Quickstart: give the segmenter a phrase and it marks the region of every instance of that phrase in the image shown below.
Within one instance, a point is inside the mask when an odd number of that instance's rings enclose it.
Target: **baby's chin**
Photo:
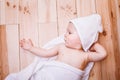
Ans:
[[[69,44],[65,43],[65,46],[69,48],[71,48],[71,46]]]
[[[80,47],[70,46],[69,44],[65,43],[65,46],[68,48],[80,50],[82,50],[82,48]]]
[[[65,45],[67,48],[76,49],[76,48],[65,43]]]

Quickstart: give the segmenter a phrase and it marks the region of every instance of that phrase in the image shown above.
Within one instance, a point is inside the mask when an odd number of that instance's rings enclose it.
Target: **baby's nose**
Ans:
[[[67,33],[66,34],[65,32],[64,37],[67,37]]]

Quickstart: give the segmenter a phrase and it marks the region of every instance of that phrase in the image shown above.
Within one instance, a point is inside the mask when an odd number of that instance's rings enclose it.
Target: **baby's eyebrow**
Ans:
[[[72,28],[69,29],[70,32],[74,32]]]
[[[67,28],[66,31],[69,31],[69,28]]]

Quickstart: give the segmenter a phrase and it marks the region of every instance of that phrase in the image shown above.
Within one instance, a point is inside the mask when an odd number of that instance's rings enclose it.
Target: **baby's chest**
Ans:
[[[86,56],[82,54],[74,53],[61,53],[60,56],[65,59],[72,60],[70,61],[80,62],[86,60]]]
[[[75,67],[83,70],[87,64],[88,62],[87,57],[87,53],[83,52],[81,52],[77,50],[66,48],[61,48],[59,51],[58,60],[68,64]]]
[[[63,59],[67,61],[67,60],[71,62],[77,63],[81,63],[85,61],[86,61],[86,54],[85,53],[81,53],[76,51],[71,51],[73,50],[69,51],[69,50],[64,51],[66,50],[62,51],[59,53],[59,56]]]
[[[70,53],[71,54],[62,54],[60,55],[60,59],[61,61],[66,63],[70,65],[83,70],[87,63],[87,61],[84,55],[78,55]]]

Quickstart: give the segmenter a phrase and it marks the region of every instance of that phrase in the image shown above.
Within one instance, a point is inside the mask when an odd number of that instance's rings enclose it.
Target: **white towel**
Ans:
[[[72,22],[75,26],[80,37],[81,43],[82,41],[82,46],[84,50],[84,51],[88,51],[92,44],[98,40],[98,35],[99,33],[97,32],[102,32],[101,19],[100,15],[98,14],[94,14],[84,17],[79,18],[71,20],[70,22]],[[36,57],[35,61],[30,65],[23,70],[18,73],[12,74],[11,74],[8,76],[7,76],[5,80],[26,80],[30,79],[31,75],[33,76],[34,72],[35,73],[43,66],[44,62],[53,60],[57,57],[53,57],[48,59],[49,58],[44,58]],[[61,36],[56,38],[46,44],[43,48],[50,48],[56,45],[56,44],[63,43],[64,41],[64,37],[63,35]],[[82,79],[83,80],[88,80],[90,71],[92,68],[94,63],[92,62],[88,64],[84,71],[84,75]],[[65,76],[67,76],[66,74]]]
[[[40,69],[36,71],[38,72],[35,72],[32,76],[30,80],[81,80],[82,76],[83,78],[84,71],[81,70],[71,66],[62,62],[57,61],[53,60],[48,61],[44,62],[43,66],[40,67],[42,68],[38,68]]]

